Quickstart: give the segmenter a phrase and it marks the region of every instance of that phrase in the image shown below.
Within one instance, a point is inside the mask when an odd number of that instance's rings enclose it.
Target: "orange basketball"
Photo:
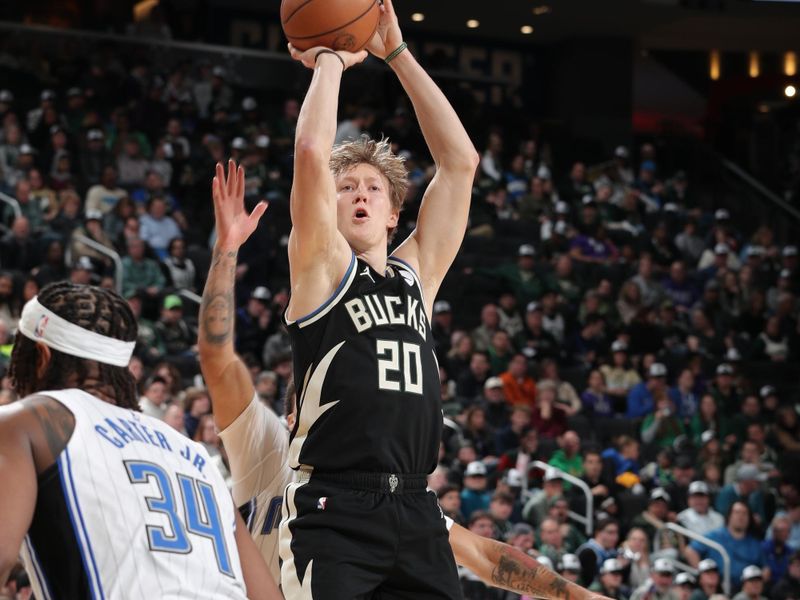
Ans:
[[[283,29],[290,43],[299,50],[305,50],[318,45],[334,49],[354,52],[360,50],[369,42],[376,30],[380,16],[379,0],[282,0],[280,14]]]

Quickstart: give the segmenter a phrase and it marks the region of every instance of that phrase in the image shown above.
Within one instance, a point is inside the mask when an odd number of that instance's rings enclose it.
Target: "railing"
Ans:
[[[591,536],[593,532],[593,507],[594,501],[592,492],[588,485],[582,480],[560,469],[542,461],[534,461],[533,465],[543,470],[551,469],[559,473],[560,477],[581,489],[586,497],[586,516],[578,514],[573,511],[569,511],[570,518],[584,525],[587,535]]]
[[[22,213],[20,207],[19,202],[14,198],[4,193],[0,192],[0,201],[10,206],[13,210],[15,219],[20,217]]]
[[[750,187],[753,190],[793,217],[796,221],[800,221],[800,212],[794,207],[779,196],[770,190],[759,181],[735,163],[725,158],[721,158],[721,162],[724,168]]]
[[[201,296],[190,290],[184,289],[179,289],[176,293],[186,299],[198,305],[202,304],[202,300]]]
[[[115,268],[115,288],[118,293],[122,294],[123,280],[123,271],[122,262],[120,256],[116,251],[112,250],[90,238],[83,235],[75,235],[74,239],[79,242],[108,257],[114,262]],[[66,261],[71,262],[71,248],[68,246]]]
[[[722,556],[723,562],[723,589],[726,595],[730,596],[731,584],[731,564],[730,557],[726,549],[720,544],[702,535],[674,523],[666,523],[665,528],[691,539],[695,540],[717,551]]]

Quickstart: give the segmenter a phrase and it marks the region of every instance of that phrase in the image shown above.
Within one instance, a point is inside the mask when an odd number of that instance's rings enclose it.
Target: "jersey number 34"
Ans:
[[[169,523],[169,529],[159,526],[150,525],[146,527],[150,550],[180,554],[192,553],[192,543],[189,534],[206,538],[212,542],[218,569],[227,576],[234,577],[219,510],[212,486],[205,482],[181,474],[177,475],[180,493],[176,496],[169,474],[165,469],[154,463],[142,461],[125,461],[125,465],[131,484],[155,483],[159,496],[146,497],[145,501],[150,512],[165,515]],[[185,514],[185,523],[181,517]]]

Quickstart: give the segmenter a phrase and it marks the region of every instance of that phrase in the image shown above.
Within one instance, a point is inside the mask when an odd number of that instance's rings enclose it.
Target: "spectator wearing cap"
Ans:
[[[676,575],[673,584],[673,591],[676,592],[678,600],[690,600],[691,595],[694,590],[696,581],[694,577],[689,573],[685,572],[681,572]]]
[[[735,501],[727,512],[726,526],[706,533],[706,537],[720,544],[728,551],[731,562],[731,582],[734,589],[739,588],[742,573],[745,567],[749,565],[764,566],[764,556],[760,541],[753,536],[752,529],[754,525],[748,505],[740,501]],[[722,564],[722,558],[718,552],[699,541],[695,540],[691,542],[684,552],[686,559],[692,566],[697,567],[701,559],[711,558],[718,564]]]
[[[711,507],[709,486],[703,481],[693,481],[688,487],[688,507],[677,515],[678,522],[688,529],[704,535],[710,531],[724,526],[724,519],[722,515]]]
[[[790,558],[787,573],[779,580],[777,580],[771,591],[771,598],[774,600],[797,600],[800,596],[800,550],[794,552]]]
[[[162,262],[166,266],[173,287],[180,290],[183,289],[194,291],[195,287],[196,270],[193,261],[186,254],[186,241],[179,237],[175,237],[169,241],[167,249],[167,255]]]
[[[487,423],[493,430],[498,431],[507,426],[509,422],[510,409],[505,397],[504,386],[503,381],[498,377],[489,377],[484,384],[482,405],[484,409]]]
[[[714,384],[711,391],[712,395],[720,410],[729,415],[734,414],[739,410],[742,401],[737,389],[736,389],[734,376],[735,372],[732,366],[728,363],[722,363],[717,366]]]
[[[536,270],[536,250],[532,244],[521,244],[517,252],[517,260],[515,264],[508,263],[495,268],[483,268],[474,270],[475,275],[482,275],[496,280],[500,286],[513,292],[516,296],[520,306],[527,306],[529,302],[539,300],[543,294],[545,289],[553,289],[551,278],[545,278]]]
[[[536,382],[528,373],[527,359],[523,353],[516,353],[509,362],[508,370],[499,375],[500,380],[502,381],[505,398],[508,403],[512,405],[516,405],[521,404],[526,405],[533,409],[536,404],[536,397],[537,393]]]
[[[605,380],[606,390],[609,395],[617,402],[626,399],[632,388],[641,382],[641,378],[636,370],[630,366],[628,358],[628,345],[625,341],[620,339],[613,342],[611,346],[611,363],[601,366],[600,370]]]
[[[765,565],[769,570],[771,583],[776,582],[784,577],[788,570],[790,558],[796,549],[788,543],[792,528],[792,522],[786,514],[777,514],[773,519],[767,534],[767,538],[762,545],[765,557]]]
[[[53,109],[55,106],[56,95],[54,91],[50,89],[43,89],[39,96],[40,102],[39,106],[28,111],[26,118],[26,125],[29,132],[33,132],[39,128],[43,118],[45,111]]]
[[[539,525],[547,514],[550,507],[555,500],[564,498],[564,483],[559,472],[554,467],[549,467],[545,472],[541,489],[535,490],[530,496],[523,508],[522,515],[525,520],[535,526]]]
[[[447,300],[436,300],[433,306],[431,328],[435,343],[437,354],[441,363],[451,348],[451,338],[453,331],[453,321],[452,308],[450,304]]]
[[[488,473],[485,463],[478,461],[473,461],[468,464],[464,474],[464,487],[461,493],[461,511],[465,518],[469,520],[474,511],[484,511],[488,509],[491,497],[491,493],[487,489],[488,480],[487,477]]]
[[[641,438],[644,444],[651,444],[662,449],[672,447],[677,437],[685,434],[685,429],[682,420],[678,414],[671,400],[667,394],[663,393],[656,397],[654,411],[646,416],[641,425]]]
[[[99,183],[90,187],[87,193],[85,201],[85,211],[99,211],[104,215],[112,210],[121,199],[127,196],[127,192],[118,185],[118,173],[116,167],[112,165],[106,165],[102,170]]]
[[[239,308],[236,313],[236,351],[243,355],[249,354],[260,358],[269,335],[274,331],[273,312],[271,303],[272,295],[269,289],[264,286],[258,286],[252,290],[245,306]]]
[[[523,330],[514,338],[514,344],[526,355],[538,360],[557,357],[559,353],[558,344],[552,334],[544,328],[542,306],[537,302],[531,302],[526,306],[525,323]]]
[[[74,261],[83,256],[89,258],[97,267],[102,267],[103,271],[112,267],[113,263],[107,254],[101,253],[80,238],[86,238],[104,247],[110,251],[115,252],[115,245],[103,228],[103,216],[101,212],[96,210],[86,210],[83,224],[74,229],[70,237],[70,251]]]
[[[581,564],[576,554],[568,553],[563,555],[562,559],[556,565],[557,570],[560,575],[569,581],[580,584],[581,574]]]
[[[95,267],[91,260],[87,257],[81,257],[73,263],[69,276],[69,281],[74,284],[79,285],[90,285],[97,282],[97,277],[95,274]]]
[[[589,586],[589,590],[598,592],[604,596],[610,598],[617,600],[627,600],[629,591],[623,586],[625,566],[622,562],[615,558],[611,558],[604,561],[599,571],[598,579]]]
[[[743,463],[737,468],[734,482],[723,487],[718,494],[715,505],[716,510],[722,514],[726,514],[734,503],[739,502],[746,503],[758,522],[763,524],[766,517],[765,500],[764,493],[761,489],[762,482],[766,480],[766,476],[757,465],[749,463]]]
[[[672,589],[673,580],[676,570],[674,564],[670,559],[664,558],[658,558],[654,562],[650,580],[636,590],[635,590],[630,600],[677,600],[677,595]]]
[[[140,236],[155,252],[158,258],[162,260],[167,257],[168,247],[171,240],[182,237],[182,232],[176,221],[167,213],[167,202],[163,197],[155,196],[148,201],[146,212],[140,218]]]
[[[707,600],[716,594],[722,591],[720,573],[717,563],[710,557],[699,562],[697,566],[698,574],[698,586],[690,596],[690,600]]]
[[[196,333],[183,317],[183,302],[179,296],[172,294],[164,298],[161,315],[155,326],[156,333],[164,345],[166,355],[170,357],[192,357],[196,355]]]
[[[123,295],[127,297],[141,290],[148,298],[154,298],[161,292],[166,282],[164,275],[159,267],[157,262],[145,256],[145,244],[140,238],[133,238],[128,241],[128,255],[122,259],[123,277]]]
[[[667,375],[667,370],[664,364],[655,362],[650,365],[648,372],[648,378],[646,382],[642,382],[632,387],[627,397],[627,405],[626,414],[628,418],[639,418],[647,416],[655,409],[656,403],[656,399],[666,395],[667,389],[666,381]]]
[[[646,510],[636,516],[631,522],[631,526],[640,528],[647,534],[651,551],[655,547],[656,551],[664,548],[654,544],[656,540],[656,536],[663,528],[666,522],[670,521],[670,512],[669,507],[671,498],[665,489],[659,487],[653,489],[650,494],[648,504]]]
[[[733,597],[732,600],[768,600],[763,594],[764,590],[764,575],[761,568],[755,565],[749,565],[743,570],[741,579],[742,583],[742,590]]]
[[[509,291],[505,291],[500,294],[498,301],[497,307],[499,319],[499,328],[507,332],[512,338],[520,333],[523,329],[523,321],[517,309],[517,300],[515,294]]]

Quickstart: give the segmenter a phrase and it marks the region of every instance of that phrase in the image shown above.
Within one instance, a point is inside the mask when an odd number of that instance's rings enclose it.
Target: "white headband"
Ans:
[[[70,355],[120,367],[128,367],[136,342],[126,342],[90,331],[64,319],[39,303],[36,296],[24,305],[18,327],[20,332],[26,337],[36,342],[41,342],[51,348]]]

